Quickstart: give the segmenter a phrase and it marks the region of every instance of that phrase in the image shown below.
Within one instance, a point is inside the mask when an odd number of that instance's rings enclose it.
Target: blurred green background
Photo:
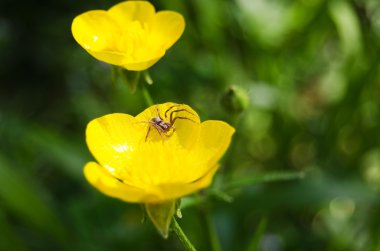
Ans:
[[[183,210],[182,227],[199,250],[210,250],[203,211],[207,210],[221,242],[222,250],[258,250],[269,251],[292,250],[380,250],[380,2],[376,0],[206,0],[153,1],[158,9],[176,10],[184,15],[187,23],[184,35],[150,71],[155,84],[149,89],[156,103],[170,101],[189,104],[200,113],[202,119],[222,119],[237,127],[234,140],[216,179],[219,186],[241,177],[258,176],[274,172],[304,172],[304,179],[252,184],[228,192],[235,199],[230,203],[214,197],[205,205],[188,207]],[[123,112],[135,115],[146,108],[141,92],[131,95],[125,85],[111,82],[111,67],[92,58],[72,38],[70,27],[72,19],[82,12],[93,9],[106,9],[119,1],[94,0],[90,1],[54,0],[45,2],[0,0],[0,251],[91,250],[184,250],[174,234],[167,240],[162,239],[148,221],[141,225],[142,214],[139,205],[128,204],[100,194],[85,181],[82,172],[83,164],[92,159],[85,144],[84,133],[86,125],[91,119],[111,112]],[[221,99],[232,85],[249,97],[249,107],[239,115],[228,113],[221,104]]]

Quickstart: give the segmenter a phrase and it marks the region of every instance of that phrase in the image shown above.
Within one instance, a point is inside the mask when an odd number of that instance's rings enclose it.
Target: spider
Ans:
[[[157,112],[157,116],[153,117],[150,121],[141,121],[141,122],[150,124],[145,138],[145,142],[146,142],[150,133],[152,127],[154,127],[162,138],[166,137],[167,138],[168,138],[173,135],[173,134],[176,130],[174,124],[177,119],[181,119],[188,120],[192,122],[197,123],[197,122],[189,118],[181,116],[177,116],[173,118],[173,114],[181,112],[186,112],[194,116],[198,116],[184,108],[180,108],[178,107],[183,105],[179,104],[175,104],[177,105],[173,105],[167,109],[164,113],[164,118],[162,118],[160,114],[158,104],[156,107]]]

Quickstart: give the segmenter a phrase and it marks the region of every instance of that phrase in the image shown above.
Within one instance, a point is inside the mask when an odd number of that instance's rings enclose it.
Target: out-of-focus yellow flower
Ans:
[[[88,124],[86,132],[87,145],[98,163],[90,162],[85,165],[84,172],[87,179],[92,185],[105,194],[128,202],[151,203],[159,203],[172,200],[189,194],[206,187],[211,183],[214,174],[219,167],[218,162],[230,144],[231,138],[235,130],[225,122],[213,120],[205,121],[201,123],[196,112],[188,106],[171,103],[165,103],[150,107],[135,117],[126,114],[114,113],[93,120]]]
[[[156,13],[153,5],[146,1],[126,1],[115,5],[107,11],[103,10],[94,10],[86,12],[78,16],[73,20],[72,27],[72,32],[75,39],[86,51],[96,58],[107,63],[120,66],[130,70],[139,71],[147,69],[163,57],[167,49],[171,47],[179,38],[184,31],[185,23],[183,17],[179,13],[171,11],[160,11]]]

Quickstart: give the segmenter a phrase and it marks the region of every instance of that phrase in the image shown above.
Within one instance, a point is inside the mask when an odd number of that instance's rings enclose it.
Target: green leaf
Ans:
[[[190,196],[184,197],[181,199],[181,203],[180,208],[182,209],[198,205],[204,203],[206,203],[207,197],[205,196],[200,196],[199,194],[195,194]]]
[[[221,186],[217,188],[212,188],[207,190],[207,193],[202,195],[198,194],[193,195],[182,198],[180,208],[182,209],[199,205],[207,202],[208,198],[213,197],[223,201],[229,203],[233,202],[233,196],[229,195],[228,190],[230,190],[241,187],[251,185],[262,183],[271,182],[283,181],[296,179],[300,179],[304,178],[305,174],[304,172],[273,172],[264,174],[250,176],[236,179]]]
[[[34,177],[28,177],[16,167],[11,165],[11,164],[7,159],[0,155],[0,199],[5,210],[11,212],[16,217],[35,228],[46,233],[62,243],[66,242],[67,235],[64,226],[57,216],[55,212],[49,205],[48,201],[43,198],[49,197],[48,196],[43,189],[30,181]]]
[[[260,250],[260,242],[265,231],[267,226],[267,218],[263,217],[265,218],[262,218],[254,234],[254,235],[249,244],[247,251],[256,251]]]
[[[271,173],[268,173],[259,175],[255,175],[234,180],[230,182],[223,186],[223,190],[233,189],[236,188],[244,186],[250,185],[267,182],[283,181],[295,179],[301,179],[305,176],[304,172],[275,172]]]
[[[225,192],[218,189],[210,189],[209,191],[209,195],[213,196],[223,201],[228,203],[232,203],[234,199],[232,196],[226,193]]]
[[[6,215],[2,212],[0,207],[0,250],[24,251],[30,250],[29,249],[23,241],[13,230],[13,227],[11,223],[7,220]]]
[[[175,201],[174,200],[156,204],[145,204],[145,208],[149,218],[150,218],[152,222],[161,235],[166,239],[168,237],[169,229],[170,224],[175,211]]]
[[[26,132],[24,136],[25,140],[28,144],[31,144],[41,151],[40,155],[49,160],[56,163],[59,163],[58,167],[66,174],[76,180],[82,180],[83,178],[82,168],[88,160],[86,154],[87,151],[84,146],[79,145],[72,139],[61,135],[53,130],[46,128],[39,127],[35,126],[29,126],[31,127],[24,131]]]

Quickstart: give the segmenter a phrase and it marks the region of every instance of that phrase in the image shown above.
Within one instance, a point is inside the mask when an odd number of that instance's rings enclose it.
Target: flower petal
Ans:
[[[193,182],[202,178],[217,166],[217,163],[226,151],[231,141],[231,137],[235,130],[231,126],[224,122],[220,121],[209,120],[202,123],[200,129],[199,141],[195,144],[189,150],[185,149],[182,151],[179,149],[173,149],[174,154],[168,155],[170,148],[163,149],[160,157],[166,156],[165,157],[170,164],[165,167],[165,165],[156,165],[157,167],[164,168],[165,171],[160,171],[167,173],[166,179],[161,178],[161,180],[166,182],[181,183],[185,184]],[[188,136],[191,137],[192,133]]]
[[[113,172],[126,169],[134,151],[140,142],[144,139],[146,131],[144,125],[138,122],[131,116],[127,114],[122,114],[114,113],[116,114],[111,114],[92,120],[88,125],[86,131],[86,138],[87,144],[91,152],[101,165]]]
[[[126,184],[112,176],[106,169],[94,162],[90,162],[85,165],[84,170],[84,174],[89,183],[103,193],[109,196],[117,198],[129,202],[139,202],[149,200],[151,200],[150,195],[143,190]]]
[[[226,151],[231,141],[231,137],[235,130],[231,126],[224,122],[220,121],[209,120],[202,123],[200,129],[199,141],[193,147],[190,151],[181,155],[178,155],[179,151],[177,151],[177,155],[181,159],[172,172],[171,180],[185,183],[192,183],[197,180],[204,180],[204,177],[208,177],[207,175],[214,173],[219,165],[217,163]],[[209,181],[206,186],[211,182],[212,176],[209,177]]]
[[[207,173],[200,177],[198,179],[188,183],[183,183],[173,184],[167,183],[169,184],[163,184],[158,187],[159,191],[157,197],[151,199],[159,199],[157,200],[162,201],[179,198],[189,194],[200,190],[209,186],[212,181],[213,177],[215,173],[218,169],[220,165],[216,165],[209,169]]]
[[[153,5],[147,1],[125,1],[115,5],[108,10],[109,15],[116,21],[118,22],[121,27],[128,29],[129,24],[134,21],[138,21],[143,24],[147,24],[151,23],[155,15],[155,9]]]
[[[218,160],[222,157],[225,152],[230,144],[232,135],[236,130],[228,124],[222,121],[212,120],[207,120],[209,121],[204,121],[201,125],[200,144],[200,148],[204,158],[209,160],[208,162],[208,166],[214,166]]]
[[[110,9],[108,11],[109,16],[117,22],[121,28],[123,26],[123,34],[120,39],[119,50],[125,53],[123,61],[118,64],[129,70],[136,71],[142,71],[154,65],[158,60],[164,56],[166,48],[164,49],[154,40],[150,38],[148,34],[155,19],[155,10],[153,5],[146,1],[128,1],[117,4]]]
[[[95,10],[86,12],[76,17],[73,21],[71,29],[75,40],[86,50],[93,56],[99,60],[112,64],[120,65],[125,59],[125,57],[123,53],[117,50],[117,44],[114,43],[120,38],[121,34],[119,25],[111,18],[109,16],[106,11],[100,10]]]
[[[128,62],[129,61],[124,61],[122,66],[127,69],[133,71],[141,71],[146,69],[152,66],[153,65],[164,55],[165,51],[161,52],[163,53],[159,53],[156,55],[154,55],[158,57],[150,60],[145,59],[140,62],[138,62],[131,60]],[[146,60],[148,61],[145,61]]]
[[[182,15],[173,11],[159,11],[155,16],[155,20],[151,31],[152,39],[156,41],[157,44],[161,45],[165,50],[172,46],[181,36],[185,28],[185,21]]]

